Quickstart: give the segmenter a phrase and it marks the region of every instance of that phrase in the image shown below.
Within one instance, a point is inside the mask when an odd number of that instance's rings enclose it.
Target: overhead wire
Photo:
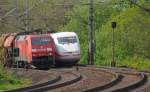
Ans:
[[[24,16],[29,12],[38,6],[42,3],[46,3],[44,2],[48,0],[38,0],[41,1],[35,4],[30,8],[28,10],[24,10],[26,11],[22,13],[17,15],[17,17],[21,17]],[[11,14],[15,12],[17,8],[16,7],[8,11],[5,15],[0,18],[0,22],[1,21],[6,18]]]
[[[32,6],[30,7],[32,8],[26,9],[23,13],[17,14],[15,14],[16,18],[19,18],[25,16],[27,14],[29,13],[27,12],[30,12],[34,9],[40,5],[42,4],[40,3],[44,3],[48,0],[38,0],[38,2],[37,2]],[[13,25],[10,23],[4,22],[3,20],[8,17],[9,17],[9,15],[13,14],[15,11],[16,13],[17,7],[14,8],[8,11],[5,15],[0,18],[0,21],[3,23],[10,25]],[[26,29],[15,25],[13,26],[17,26],[15,28],[23,30],[24,30]]]
[[[18,15],[18,17],[20,17],[24,16],[30,12],[31,11],[42,3],[44,3],[48,0],[39,0],[39,2],[35,3],[32,7],[26,10],[25,9],[25,13],[24,11],[23,13]]]
[[[132,4],[133,4],[143,10],[147,12],[150,12],[150,9],[143,7],[135,2],[137,1],[135,0],[127,0]]]
[[[0,18],[0,22],[1,21],[7,17],[11,14],[16,10],[16,8],[12,8],[14,9],[9,10],[4,16]]]

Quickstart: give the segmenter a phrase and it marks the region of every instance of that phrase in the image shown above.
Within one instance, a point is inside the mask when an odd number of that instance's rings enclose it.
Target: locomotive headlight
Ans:
[[[36,54],[33,54],[33,56],[36,56]]]
[[[37,49],[34,49],[33,47],[32,52],[37,52]]]
[[[52,48],[47,48],[47,51],[52,51]]]
[[[50,57],[52,54],[53,53],[49,53]]]

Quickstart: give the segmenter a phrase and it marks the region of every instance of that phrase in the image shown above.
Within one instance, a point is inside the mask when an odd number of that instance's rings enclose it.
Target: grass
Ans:
[[[9,81],[4,80],[6,81],[0,84],[0,92],[2,92],[8,90],[14,89],[27,86],[27,84],[30,82],[26,82],[29,80],[25,81],[27,80],[18,80],[14,83],[13,83]],[[14,81],[13,79],[12,81]]]
[[[135,57],[131,58],[118,62],[118,65],[121,66],[126,66],[140,70],[150,70],[150,60],[148,59],[146,59],[141,57],[133,56]]]
[[[4,53],[4,49],[0,48],[0,92],[4,92],[4,91],[18,88],[27,86],[31,84],[31,81],[29,79],[19,78],[18,78],[14,75],[9,73],[6,69],[2,67],[5,60],[4,54],[5,55]]]
[[[2,92],[8,90],[14,89],[27,86],[31,84],[31,81],[28,79],[18,78],[14,75],[10,74],[5,70],[2,68],[0,68],[0,92]]]
[[[116,59],[116,66],[119,67],[124,67],[133,68],[139,70],[146,71],[150,71],[150,59],[148,59],[138,56],[135,55],[135,56],[127,58],[123,60]],[[106,59],[104,63],[102,60],[98,61],[95,62],[95,65],[100,66],[111,66],[111,63],[112,59],[108,60],[106,62]]]

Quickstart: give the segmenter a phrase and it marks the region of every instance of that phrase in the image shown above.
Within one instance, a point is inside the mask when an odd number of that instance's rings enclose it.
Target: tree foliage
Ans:
[[[29,25],[30,30],[27,31],[29,31],[40,28],[44,30],[53,29],[53,30],[57,30],[59,27],[59,26],[63,25],[68,21],[66,16],[65,15],[65,11],[66,13],[69,9],[71,10],[74,5],[78,3],[79,0],[17,0],[16,1],[18,1],[17,5],[14,1],[15,1],[15,0],[7,0],[5,1],[9,1],[9,3],[6,8],[5,6],[4,8],[6,11],[3,10],[4,14],[3,13],[1,17],[0,15],[0,19],[1,18],[10,10],[14,8],[16,8],[16,10],[8,15],[8,16],[1,21],[0,20],[0,24],[1,32],[10,32],[25,31],[26,27],[26,25]],[[29,18],[26,17],[28,11],[29,17]],[[69,5],[70,3],[70,6],[63,6],[64,3],[64,5]],[[30,23],[28,24],[27,24],[27,20]],[[28,4],[27,6],[27,1],[29,1]],[[0,7],[1,9],[1,5]]]
[[[97,48],[95,49],[97,50],[96,55],[96,64],[101,65],[108,65],[109,67],[111,60],[112,62],[112,31],[111,24],[112,20],[117,22],[117,27],[115,30],[115,58],[119,65],[125,65],[121,62],[128,60],[128,62],[132,61],[133,58],[144,58],[138,60],[144,60],[148,61],[149,58],[150,60],[150,53],[149,55],[150,50],[149,48],[150,44],[148,43],[150,43],[149,38],[150,40],[150,29],[150,18],[149,13],[132,4],[127,0],[106,0],[103,4],[97,5],[95,5],[94,22],[95,20],[94,28]],[[72,16],[71,19],[67,25],[61,28],[62,31],[74,31],[78,33],[80,39],[82,55],[81,63],[86,63],[87,61],[87,48],[88,44],[87,43],[88,23],[88,6],[81,6],[79,5],[75,7],[73,12],[71,12]],[[148,4],[149,5],[150,5],[149,1],[143,0],[139,0],[138,4],[142,6],[143,7],[149,8]],[[95,1],[96,4],[99,1]]]

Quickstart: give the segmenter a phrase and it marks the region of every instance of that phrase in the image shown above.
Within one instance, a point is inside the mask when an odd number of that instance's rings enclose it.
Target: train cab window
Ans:
[[[77,39],[76,36],[73,36],[69,37],[60,37],[56,39],[58,39],[58,43],[61,44],[76,43],[77,43]]]
[[[22,36],[18,36],[17,35],[16,40],[21,41],[27,38],[26,37],[25,35]]]
[[[51,43],[51,39],[47,37],[48,38],[44,37],[38,37],[40,38],[35,37],[37,38],[32,38],[32,45],[47,45]]]

